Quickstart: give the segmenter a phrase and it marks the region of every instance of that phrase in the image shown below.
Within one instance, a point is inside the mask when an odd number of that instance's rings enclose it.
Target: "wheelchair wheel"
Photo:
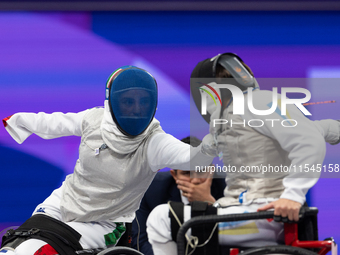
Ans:
[[[97,254],[98,255],[143,255],[142,253],[134,249],[127,247],[113,247],[104,250]]]
[[[312,251],[296,247],[290,246],[280,245],[276,245],[278,246],[268,246],[255,248],[249,249],[240,254],[245,255],[254,255],[273,254],[281,254],[300,255],[317,255],[317,253],[312,252]]]

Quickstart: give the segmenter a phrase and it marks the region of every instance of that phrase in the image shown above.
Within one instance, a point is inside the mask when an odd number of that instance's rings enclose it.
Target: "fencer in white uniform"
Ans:
[[[201,147],[193,148],[163,131],[159,123],[154,117],[157,104],[157,84],[151,74],[137,67],[125,66],[117,70],[109,77],[106,87],[106,98],[104,107],[95,108],[76,113],[18,113],[4,119],[5,128],[17,143],[23,143],[31,134],[35,134],[45,139],[51,139],[64,136],[78,136],[82,138],[79,148],[79,158],[76,163],[73,173],[67,176],[61,187],[56,190],[34,210],[33,215],[42,214],[47,215],[66,224],[78,232],[81,236],[79,243],[83,249],[104,248],[108,245],[115,245],[124,230],[124,222],[132,222],[143,196],[158,170],[165,167],[188,170],[193,168],[190,164],[190,160],[198,165],[209,165],[213,158],[204,154]],[[60,253],[57,248],[51,246],[44,241],[33,238],[25,241],[15,247],[2,247],[2,253],[20,255],[32,255],[42,251],[49,255]]]
[[[238,56],[231,53],[226,53],[200,62],[192,72],[191,78],[207,78],[212,81],[206,86],[202,86],[204,92],[215,86],[215,91],[222,99],[222,104],[216,104],[211,100],[207,107],[211,114],[210,121],[210,134],[203,139],[204,146],[211,145],[206,150],[210,155],[223,157],[227,184],[223,197],[217,201],[218,214],[243,213],[274,209],[276,214],[297,221],[299,209],[306,201],[305,194],[318,181],[326,151],[325,141],[334,144],[339,142],[340,126],[338,121],[332,120],[311,121],[294,105],[287,105],[287,115],[281,115],[278,109],[268,115],[256,115],[247,107],[248,97],[252,98],[254,108],[260,110],[269,110],[273,103],[273,92],[260,89],[250,69]],[[219,243],[225,245],[255,247],[253,246],[274,245],[283,240],[283,223],[265,220],[233,222],[219,224]],[[147,223],[147,229],[149,241],[152,245],[155,255],[170,255],[177,254],[176,244],[172,239],[169,214],[169,204],[157,206],[149,216]],[[225,92],[217,87],[218,83],[229,84],[236,86],[244,92],[244,114],[233,114],[234,106],[234,101],[229,91]],[[190,219],[190,206],[184,206],[184,220]],[[239,77],[235,70],[243,72]],[[228,78],[221,81],[214,78]],[[199,240],[200,245],[207,240]],[[206,80],[199,84],[207,84]],[[279,94],[277,100],[282,99]]]

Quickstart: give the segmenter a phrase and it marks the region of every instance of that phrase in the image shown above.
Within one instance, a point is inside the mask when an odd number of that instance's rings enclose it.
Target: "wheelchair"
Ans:
[[[111,247],[104,249],[89,249],[76,251],[76,254],[81,255],[143,255],[142,253],[130,247],[129,248],[130,236],[131,226],[127,227],[128,232],[124,233],[123,235],[115,247]],[[15,231],[20,226],[12,226],[0,231],[0,244],[2,243],[1,241],[3,236],[10,231]]]
[[[306,255],[325,255],[330,251],[332,251],[332,255],[337,255],[337,246],[332,237],[322,241],[317,240],[317,217],[318,209],[313,207],[309,208],[304,208],[301,211],[301,220],[308,218],[313,220],[308,222],[309,226],[307,226],[308,230],[313,232],[313,240],[303,240],[306,239],[300,240],[301,232],[298,223],[284,223],[285,241],[285,245],[268,246],[244,249],[240,248],[232,248],[228,247],[229,251],[229,255],[252,255],[275,254]],[[263,219],[273,219],[274,215],[273,211],[265,211],[261,212],[240,214],[216,215],[197,216],[190,219],[181,226],[177,234],[177,247],[178,255],[186,255],[185,233],[192,227],[196,225],[213,223],[250,220]],[[124,242],[117,244],[122,246],[109,247],[109,248],[102,250],[87,250],[77,251],[76,253],[80,255],[143,255],[142,253],[134,249],[125,246],[127,241],[128,235],[125,235],[125,240],[120,240]]]
[[[337,255],[337,246],[333,238],[328,238],[322,241],[316,240],[318,239],[317,230],[317,217],[318,209],[314,207],[303,207],[300,212],[300,221],[298,222],[305,220],[306,226],[300,225],[299,227],[297,222],[289,223],[284,223],[285,245],[277,245],[243,249],[241,248],[234,248],[228,247],[230,255],[236,255],[240,254],[245,255],[280,254],[303,255],[326,255],[330,250],[332,255]],[[237,221],[264,219],[274,219],[274,211],[264,211],[262,212],[240,214],[216,215],[197,216],[190,219],[181,226],[177,234],[177,247],[178,255],[186,255],[186,243],[185,234],[190,228],[196,225],[213,223]],[[300,229],[300,233],[303,227],[309,231],[313,231],[313,240],[305,240],[304,232],[299,234]]]

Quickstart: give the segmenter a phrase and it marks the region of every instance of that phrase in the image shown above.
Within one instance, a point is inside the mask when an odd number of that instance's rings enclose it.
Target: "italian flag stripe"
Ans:
[[[110,84],[112,80],[115,76],[116,75],[121,71],[124,69],[120,68],[116,70],[111,76],[108,80],[107,84],[109,85]]]

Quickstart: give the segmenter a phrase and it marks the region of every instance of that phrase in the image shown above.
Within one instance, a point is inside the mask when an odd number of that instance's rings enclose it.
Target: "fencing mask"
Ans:
[[[157,103],[157,85],[156,81],[152,75],[146,71],[140,68],[132,66],[123,66],[112,73],[108,79],[106,86],[106,99],[108,100],[112,117],[118,128],[123,134],[133,137],[139,135],[145,131],[153,119],[156,111]]]

